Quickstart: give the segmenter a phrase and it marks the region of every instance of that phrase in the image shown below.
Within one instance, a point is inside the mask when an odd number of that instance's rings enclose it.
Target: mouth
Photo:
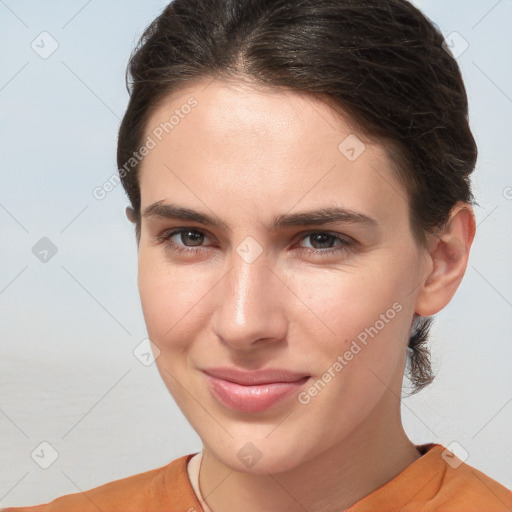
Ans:
[[[283,370],[269,370],[248,372],[232,369],[203,369],[210,392],[217,401],[228,408],[247,413],[261,412],[286,399],[298,392],[310,378],[311,376]]]

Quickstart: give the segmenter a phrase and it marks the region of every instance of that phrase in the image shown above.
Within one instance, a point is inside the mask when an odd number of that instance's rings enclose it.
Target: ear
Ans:
[[[430,271],[421,285],[416,298],[415,311],[419,316],[431,316],[443,309],[450,301],[458,288],[466,270],[471,246],[475,235],[476,227],[474,212],[470,204],[459,202],[452,210],[446,226],[435,234],[429,235],[429,240],[427,260]]]
[[[126,215],[128,219],[130,222],[135,223],[136,221],[134,209],[130,206],[127,206],[125,210]]]
[[[129,221],[135,224],[135,231],[137,244],[137,248],[139,246],[140,238],[140,223],[138,219],[134,209],[130,206],[127,206],[125,210],[126,215]]]

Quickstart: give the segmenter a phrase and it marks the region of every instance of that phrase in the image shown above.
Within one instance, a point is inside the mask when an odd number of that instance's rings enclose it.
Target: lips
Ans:
[[[210,391],[216,400],[226,407],[244,412],[261,412],[296,393],[309,380],[310,376],[305,374],[282,369],[272,369],[247,372],[231,368],[211,368],[203,370]]]

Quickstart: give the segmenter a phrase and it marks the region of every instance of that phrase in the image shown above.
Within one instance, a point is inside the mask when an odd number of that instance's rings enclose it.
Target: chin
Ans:
[[[305,462],[305,454],[298,452],[296,446],[287,447],[281,439],[275,439],[273,443],[267,439],[258,439],[242,442],[233,439],[223,447],[216,445],[214,449],[208,448],[220,462],[232,470],[237,472],[255,475],[264,475],[268,473],[274,474],[284,472],[292,469],[300,465]]]

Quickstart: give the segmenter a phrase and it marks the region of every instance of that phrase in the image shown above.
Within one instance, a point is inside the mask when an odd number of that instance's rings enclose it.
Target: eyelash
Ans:
[[[309,254],[316,256],[331,255],[353,250],[354,242],[344,238],[336,234],[324,231],[309,231],[301,235],[300,241],[313,235],[323,235],[334,238],[340,242],[340,245],[333,248],[321,249],[317,249],[305,247],[300,248]],[[171,238],[177,234],[192,232],[202,234],[206,234],[202,231],[194,228],[178,228],[165,232],[156,238],[158,244],[165,244],[173,251],[180,253],[191,254],[204,247],[205,246],[199,246],[191,247],[181,246],[171,241]]]

